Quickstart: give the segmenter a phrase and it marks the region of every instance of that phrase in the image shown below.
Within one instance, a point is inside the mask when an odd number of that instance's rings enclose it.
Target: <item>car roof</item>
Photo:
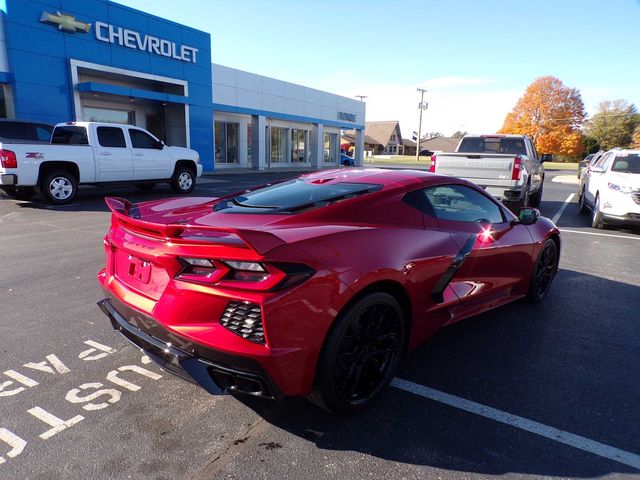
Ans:
[[[384,185],[383,188],[423,184],[441,183],[445,178],[448,183],[465,183],[458,179],[430,173],[423,170],[401,169],[365,168],[343,168],[339,169],[325,170],[302,175],[299,177],[307,181],[318,183],[367,183]]]

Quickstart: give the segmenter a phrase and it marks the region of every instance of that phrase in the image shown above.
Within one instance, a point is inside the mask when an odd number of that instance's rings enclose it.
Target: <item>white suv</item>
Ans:
[[[589,169],[583,173],[579,199],[580,205],[580,213],[585,214],[592,211],[592,227],[597,228],[603,228],[605,224],[632,225],[640,225],[640,150],[616,149],[607,152]]]

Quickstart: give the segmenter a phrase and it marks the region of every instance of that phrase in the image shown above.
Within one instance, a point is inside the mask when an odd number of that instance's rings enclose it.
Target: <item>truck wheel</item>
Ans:
[[[540,189],[536,192],[532,194],[530,194],[529,199],[529,206],[534,207],[538,207],[541,203],[542,196],[543,192],[543,186],[541,183]]]
[[[47,203],[58,205],[70,203],[76,197],[78,186],[78,182],[75,176],[64,170],[57,170],[46,174],[40,184],[40,190]]]
[[[28,200],[34,196],[36,190],[32,187],[20,187],[6,186],[2,188],[2,189],[8,197],[13,199],[20,200]]]
[[[196,174],[192,169],[185,166],[178,166],[175,170],[173,175],[171,179],[170,185],[174,192],[181,194],[186,194],[191,192],[195,188],[196,182]]]
[[[145,192],[149,192],[153,190],[156,185],[155,183],[137,183],[133,185],[139,190]]]

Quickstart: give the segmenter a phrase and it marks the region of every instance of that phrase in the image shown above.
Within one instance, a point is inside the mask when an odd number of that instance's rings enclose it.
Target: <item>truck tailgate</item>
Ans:
[[[441,154],[437,155],[436,166],[436,173],[444,175],[453,176],[481,183],[482,180],[511,180],[513,164],[515,159],[515,155],[507,154],[482,154],[452,153],[450,154]]]

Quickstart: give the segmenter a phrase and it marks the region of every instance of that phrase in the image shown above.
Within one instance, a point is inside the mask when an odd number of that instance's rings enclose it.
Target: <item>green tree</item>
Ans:
[[[632,142],[632,137],[634,130],[640,123],[640,116],[635,105],[624,100],[619,99],[612,101],[604,101],[599,104],[598,111],[586,124],[585,133],[589,136],[595,138],[602,148],[606,150],[616,147],[628,147]]]
[[[469,132],[458,130],[451,135],[451,138],[454,138],[459,139],[464,137]]]
[[[595,153],[600,150],[600,146],[597,140],[593,137],[586,135],[582,136],[582,141],[584,148],[584,154],[586,155]]]

